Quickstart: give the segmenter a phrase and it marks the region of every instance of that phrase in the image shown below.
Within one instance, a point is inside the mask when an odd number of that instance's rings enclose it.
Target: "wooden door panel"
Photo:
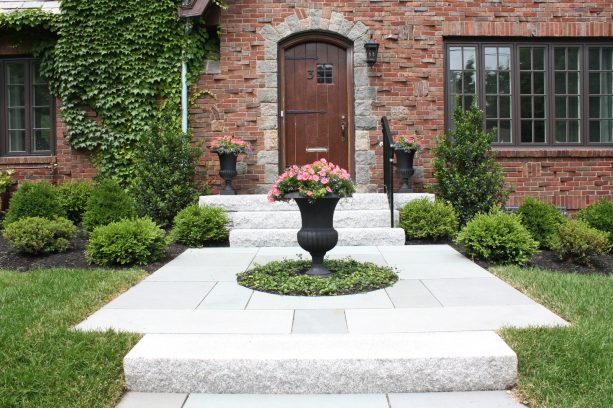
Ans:
[[[281,108],[284,112],[282,126],[284,141],[284,166],[295,164],[301,165],[325,158],[346,168],[350,168],[350,145],[351,139],[349,99],[348,51],[340,46],[322,41],[313,41],[296,44],[282,51],[283,65],[282,79],[283,78],[281,99],[284,103]],[[345,140],[342,139],[341,118],[345,117],[346,131]]]

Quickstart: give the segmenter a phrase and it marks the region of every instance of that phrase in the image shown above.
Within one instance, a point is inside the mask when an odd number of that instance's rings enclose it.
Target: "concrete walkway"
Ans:
[[[274,295],[254,291],[237,285],[235,275],[258,263],[308,255],[299,248],[224,248],[190,249],[137,285],[115,299],[77,326],[78,330],[95,331],[112,329],[147,334],[124,360],[127,384],[129,391],[120,404],[119,408],[282,407],[349,407],[396,408],[445,407],[502,408],[521,407],[504,390],[515,382],[517,360],[515,354],[494,332],[503,327],[562,326],[567,322],[446,245],[392,247],[337,247],[330,254],[331,258],[351,258],[397,268],[400,279],[393,287],[364,294],[332,297],[299,297]],[[434,392],[430,391],[478,391],[474,392]]]

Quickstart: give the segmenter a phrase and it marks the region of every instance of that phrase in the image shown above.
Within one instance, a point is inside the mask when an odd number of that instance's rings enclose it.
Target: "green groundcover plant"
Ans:
[[[47,254],[67,251],[70,241],[76,237],[77,229],[71,221],[65,218],[48,219],[39,217],[26,217],[7,225],[3,233],[4,238],[8,240],[10,244],[16,251],[27,254],[36,255]]]
[[[452,238],[456,235],[458,228],[458,217],[452,205],[439,199],[433,202],[426,198],[412,201],[401,208],[399,226],[405,230],[407,239],[428,239],[438,241]]]
[[[399,279],[393,268],[382,267],[372,263],[364,263],[349,259],[343,260],[325,260],[324,264],[331,272],[331,277],[308,276],[304,273],[311,267],[311,262],[304,260],[290,260],[276,261],[263,265],[258,265],[251,269],[238,275],[237,280],[240,285],[260,291],[285,295],[324,296],[332,296],[366,292],[391,286]]]

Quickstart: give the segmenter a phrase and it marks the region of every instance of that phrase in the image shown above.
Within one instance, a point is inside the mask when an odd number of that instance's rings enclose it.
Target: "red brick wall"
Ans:
[[[198,86],[213,92],[216,98],[201,98],[192,113],[195,138],[206,145],[220,133],[232,133],[253,142],[257,150],[263,149],[263,133],[257,129],[258,107],[256,90],[264,87],[265,75],[256,73],[256,61],[264,59],[265,40],[258,32],[265,24],[276,26],[295,13],[300,20],[306,18],[309,9],[321,10],[322,18],[329,18],[332,11],[341,12],[349,21],[360,21],[367,25],[381,45],[378,64],[369,71],[370,85],[378,88],[377,100],[373,107],[374,114],[391,118],[391,127],[399,133],[417,135],[427,147],[433,147],[435,136],[444,132],[444,36],[593,37],[613,37],[613,3],[609,0],[574,2],[560,2],[556,0],[430,1],[277,1],[235,0],[221,18],[221,75],[203,75]],[[574,150],[502,152],[500,161],[505,168],[509,183],[515,190],[509,204],[518,204],[522,195],[536,195],[572,210],[582,207],[602,197],[613,199],[613,149],[587,150]],[[247,173],[238,177],[236,185],[244,192],[253,192],[257,183],[263,183],[263,170],[253,157],[246,159]],[[420,190],[424,184],[433,183],[430,155],[426,152],[417,162],[424,167],[423,176],[416,180],[415,187]],[[217,159],[207,151],[202,161],[208,165],[213,185],[219,185]],[[371,146],[377,153],[377,162],[381,162],[380,134],[379,130],[370,132]],[[391,113],[394,107],[408,107],[408,118]],[[383,178],[380,163],[373,171],[373,179],[380,184]]]
[[[46,180],[54,184],[58,184],[68,179],[90,179],[96,174],[90,162],[90,155],[85,152],[78,152],[71,149],[64,136],[65,129],[60,114],[60,102],[56,100],[56,141],[55,154],[51,156],[9,157],[0,157],[0,170],[6,170],[11,169],[15,170],[14,179],[19,182],[25,180]],[[29,55],[31,47],[27,41],[12,35],[0,36],[0,56],[25,56]]]

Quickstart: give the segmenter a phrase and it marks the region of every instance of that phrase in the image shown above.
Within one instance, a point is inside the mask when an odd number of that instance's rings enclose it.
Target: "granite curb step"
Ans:
[[[366,335],[163,335],[150,334],[145,336],[124,359],[124,369],[128,391],[143,392],[197,393],[214,394],[317,394],[396,393],[504,390],[513,385],[517,375],[517,356],[494,332],[463,332],[459,333],[433,333]]]
[[[301,227],[301,217],[299,211],[280,211],[276,212],[264,211],[239,211],[229,213],[233,229],[297,229]],[[389,228],[390,224],[390,210],[347,210],[335,212],[334,221],[335,228]],[[395,211],[395,220],[399,220],[399,212]],[[270,220],[274,216],[274,223]]]

